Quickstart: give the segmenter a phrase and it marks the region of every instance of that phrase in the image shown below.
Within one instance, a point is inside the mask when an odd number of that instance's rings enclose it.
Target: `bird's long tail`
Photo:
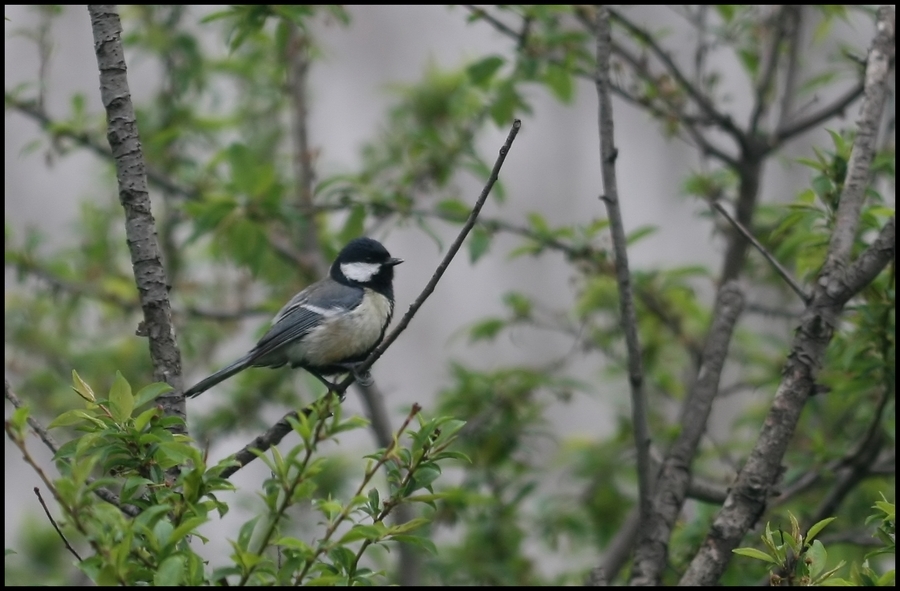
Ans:
[[[199,382],[189,389],[184,392],[185,397],[195,397],[228,378],[245,369],[251,365],[251,356],[247,355]]]

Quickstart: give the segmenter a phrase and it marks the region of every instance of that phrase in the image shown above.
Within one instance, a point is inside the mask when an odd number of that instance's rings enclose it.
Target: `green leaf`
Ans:
[[[504,126],[513,120],[513,116],[520,104],[520,100],[517,92],[512,84],[508,83],[501,86],[495,99],[490,108],[490,114],[496,125],[500,126]]]
[[[437,549],[434,543],[429,539],[413,535],[404,534],[391,536],[392,541],[410,544],[424,549],[434,556],[438,555]]]
[[[194,232],[187,242],[192,242],[205,233],[216,228],[238,208],[238,202],[232,197],[206,196],[202,202],[196,202],[186,203],[184,207],[186,212],[193,216],[195,228]]]
[[[15,409],[9,421],[11,427],[18,431],[20,436],[24,436],[25,428],[30,412],[29,406],[22,406],[22,407]]]
[[[715,9],[726,24],[732,21],[736,12],[736,5],[716,5]]]
[[[626,236],[626,242],[628,246],[632,245],[644,238],[656,232],[658,228],[652,225],[645,225],[636,229]]]
[[[169,384],[162,382],[156,382],[148,385],[141,389],[135,397],[134,407],[138,408],[154,400],[159,396],[173,390],[173,389]]]
[[[356,204],[351,209],[351,211],[339,235],[342,244],[346,244],[351,240],[363,235],[365,231],[364,225],[366,217],[365,207],[361,204]]]
[[[413,486],[409,491],[417,490],[428,486],[440,476],[440,470],[435,466],[423,466],[415,472],[413,479]]]
[[[178,554],[167,557],[162,561],[154,575],[153,581],[155,586],[176,586],[181,584],[186,573],[185,564],[185,556]]]
[[[121,374],[118,370],[109,394],[110,408],[113,420],[121,424],[131,418],[131,414],[134,408],[134,399],[130,385]]]
[[[574,95],[574,85],[571,72],[560,66],[554,63],[549,63],[544,79],[546,83],[556,97],[563,103],[570,103]]]
[[[819,540],[815,540],[807,551],[806,551],[804,555],[808,565],[810,577],[815,578],[825,569],[827,558],[827,551]]]
[[[532,309],[532,301],[521,293],[513,292],[508,292],[503,297],[504,304],[508,306],[516,318],[530,318]]]
[[[377,541],[383,537],[386,532],[386,527],[380,523],[379,524],[367,525],[358,524],[353,526],[349,531],[340,538],[338,544],[344,544],[363,539],[373,541]]]
[[[738,57],[749,74],[751,78],[755,79],[759,68],[759,56],[758,52],[747,49],[739,49],[737,52]]]
[[[48,425],[48,429],[51,429],[64,426],[71,426],[86,421],[97,421],[92,417],[90,417],[84,410],[78,409],[67,411],[58,416]],[[103,426],[101,422],[99,426]]]
[[[833,517],[830,517],[820,521],[809,528],[806,541],[808,543],[812,542],[821,531],[829,524],[837,518]]]
[[[260,515],[251,519],[242,525],[239,531],[237,546],[240,549],[245,551],[249,549],[249,544],[253,534],[256,525],[260,518]]]
[[[355,554],[348,548],[341,546],[336,546],[329,551],[328,555],[334,562],[342,567],[347,572],[355,563]]]
[[[191,534],[194,530],[208,521],[210,520],[204,516],[195,516],[187,519],[174,530],[170,536],[170,543],[176,543],[189,534]]]
[[[891,521],[895,521],[895,504],[890,502],[886,501],[876,501],[872,507],[884,513],[884,518],[888,519]]]
[[[438,213],[455,221],[464,222],[467,218],[470,212],[470,208],[466,203],[459,199],[447,199],[439,202],[436,206]]]
[[[490,246],[492,234],[480,226],[475,226],[472,231],[469,237],[468,244],[470,257],[470,261],[474,263],[486,253]]]
[[[494,75],[502,66],[505,62],[504,58],[496,55],[492,55],[482,59],[469,66],[466,71],[472,83],[483,87],[487,87],[491,79]]]
[[[505,327],[507,323],[504,319],[498,318],[490,318],[481,321],[472,326],[469,332],[470,341],[489,340],[495,338],[498,333]]]
[[[768,554],[757,549],[753,548],[737,548],[732,550],[733,553],[775,564],[779,564],[777,560]]]
[[[814,585],[818,584],[829,585],[842,585],[841,580],[842,579],[834,580],[830,578],[847,564],[842,560],[832,569],[824,573],[811,583]]]
[[[316,502],[317,506],[330,521],[340,514],[343,508],[339,501],[331,499],[322,499]]]
[[[399,534],[404,534],[418,528],[431,522],[429,519],[420,517],[412,519],[404,523],[392,526],[388,528],[387,532],[392,538]]]
[[[153,484],[153,482],[147,478],[136,476],[129,476],[125,481],[121,491],[121,500],[126,502],[134,497],[135,492],[137,491],[139,487]]]
[[[142,412],[135,418],[134,427],[136,431],[142,431],[153,418],[160,416],[160,411],[159,407],[152,407]]]
[[[72,372],[73,384],[73,388],[85,401],[92,403],[96,401],[96,397],[92,389],[80,376],[74,369]]]

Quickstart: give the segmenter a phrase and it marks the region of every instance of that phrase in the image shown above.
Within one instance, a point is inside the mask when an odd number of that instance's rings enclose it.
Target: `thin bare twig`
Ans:
[[[860,81],[843,95],[830,104],[824,107],[819,111],[793,123],[785,124],[776,131],[770,143],[774,148],[783,144],[788,140],[836,116],[840,115],[854,102],[863,95],[864,87],[864,81]]]
[[[633,23],[619,11],[610,10],[610,14],[615,21],[622,25],[634,36],[649,47],[652,52],[663,64],[679,85],[683,87],[709,118],[717,122],[721,128],[734,138],[739,144],[743,144],[745,140],[745,133],[737,127],[731,117],[718,111],[708,97],[687,79],[681,70],[661,47],[650,33]]]
[[[771,94],[780,55],[781,46],[786,37],[791,26],[792,15],[795,10],[795,6],[780,6],[769,19],[769,27],[775,30],[770,33],[772,42],[766,47],[767,54],[763,71],[755,88],[755,103],[750,120],[749,130],[751,134],[756,134],[759,128],[760,121],[767,112],[771,101]]]
[[[624,331],[628,358],[628,367],[632,406],[632,417],[638,466],[639,502],[642,527],[651,513],[650,499],[652,494],[653,479],[650,455],[651,443],[648,422],[648,406],[643,383],[644,379],[642,361],[626,246],[626,238],[619,202],[615,163],[617,152],[614,137],[614,124],[610,91],[610,58],[611,52],[610,13],[604,5],[597,8],[596,23],[597,53],[597,88],[599,108],[600,162],[603,180],[604,193],[602,197],[607,209],[615,254],[617,280],[620,300],[621,322]]]
[[[473,207],[468,219],[429,281],[395,328],[369,356],[358,367],[355,373],[362,374],[378,359],[408,325],[415,314],[434,289],[462,244],[465,238],[475,223],[478,215],[496,181],[507,154],[521,126],[521,121],[517,119],[513,124],[505,143],[501,149],[491,174],[481,194]],[[259,453],[265,451],[279,442],[291,431],[290,420],[297,417],[297,412],[287,414],[274,425],[234,455],[237,464],[223,471],[222,476],[227,478],[256,458]],[[334,388],[333,393],[342,398],[347,388],[356,380],[352,374]],[[301,411],[308,415],[312,412],[310,407]]]
[[[668,111],[661,111],[652,102],[638,97],[634,97],[616,85],[612,85],[611,89],[618,95],[647,110],[653,115],[664,120],[674,116],[682,124],[686,132],[704,154],[714,157],[733,169],[738,169],[738,160],[715,145],[703,135],[700,126],[719,123],[714,119],[706,116],[692,116],[684,112],[683,107],[673,103],[672,97],[662,92],[660,97]],[[640,59],[619,43],[612,41],[612,51],[619,57],[626,61],[641,78],[649,84],[656,85],[658,78],[650,70],[645,60]]]
[[[33,491],[37,497],[47,517],[63,542],[65,546],[75,557],[79,562],[83,560],[82,559],[75,549],[71,545],[50,512],[40,492],[39,487],[34,487]]]
[[[491,173],[481,193],[471,211],[468,218],[429,281],[395,328],[371,354],[356,369],[356,373],[363,374],[386,350],[406,328],[415,314],[434,290],[437,284],[460,248],[463,242],[475,224],[478,216],[493,186],[498,179],[500,170],[513,143],[521,127],[521,121],[517,118],[513,124],[506,140],[500,150]],[[351,375],[337,386],[336,390],[340,395],[356,379]]]
[[[805,303],[809,303],[810,297],[790,274],[777,260],[752,234],[748,229],[730,214],[718,200],[712,201],[712,206],[730,222],[764,257],[800,298]]]
[[[87,298],[115,306],[125,313],[133,312],[140,309],[140,304],[136,299],[132,300],[90,285],[73,282],[56,275],[48,269],[33,261],[7,251],[8,259],[6,266],[45,282],[54,290],[66,293],[72,296]],[[210,310],[190,306],[173,310],[173,316],[185,316],[201,319],[219,321],[227,321],[240,320],[248,317],[264,315],[270,315],[271,311],[259,306],[229,310]]]
[[[41,104],[20,100],[5,92],[5,104],[35,121],[54,138],[64,138],[72,140],[77,144],[88,149],[106,160],[114,160],[111,150],[98,139],[85,132],[79,132],[57,124],[44,109]],[[150,182],[167,192],[190,200],[199,199],[201,195],[199,190],[179,185],[165,174],[148,166],[147,171],[147,177]]]

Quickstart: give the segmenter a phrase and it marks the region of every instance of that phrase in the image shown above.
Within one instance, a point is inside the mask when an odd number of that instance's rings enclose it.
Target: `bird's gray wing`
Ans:
[[[251,353],[254,362],[270,356],[286,346],[297,341],[326,318],[354,308],[362,301],[364,290],[361,288],[346,286],[327,278],[310,286],[296,295],[278,313],[273,320],[271,328],[261,338]],[[278,359],[278,365],[288,363],[289,359]]]

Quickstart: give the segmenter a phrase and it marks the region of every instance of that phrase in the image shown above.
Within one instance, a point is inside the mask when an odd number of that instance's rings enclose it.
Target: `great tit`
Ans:
[[[274,317],[271,327],[245,356],[196,384],[185,392],[185,396],[194,397],[226,379],[249,367],[302,367],[325,384],[331,390],[334,386],[323,376],[352,372],[382,340],[392,316],[394,304],[393,285],[394,267],[404,260],[392,257],[380,242],[364,237],[350,241],[340,252],[330,269],[329,275],[299,292]]]

